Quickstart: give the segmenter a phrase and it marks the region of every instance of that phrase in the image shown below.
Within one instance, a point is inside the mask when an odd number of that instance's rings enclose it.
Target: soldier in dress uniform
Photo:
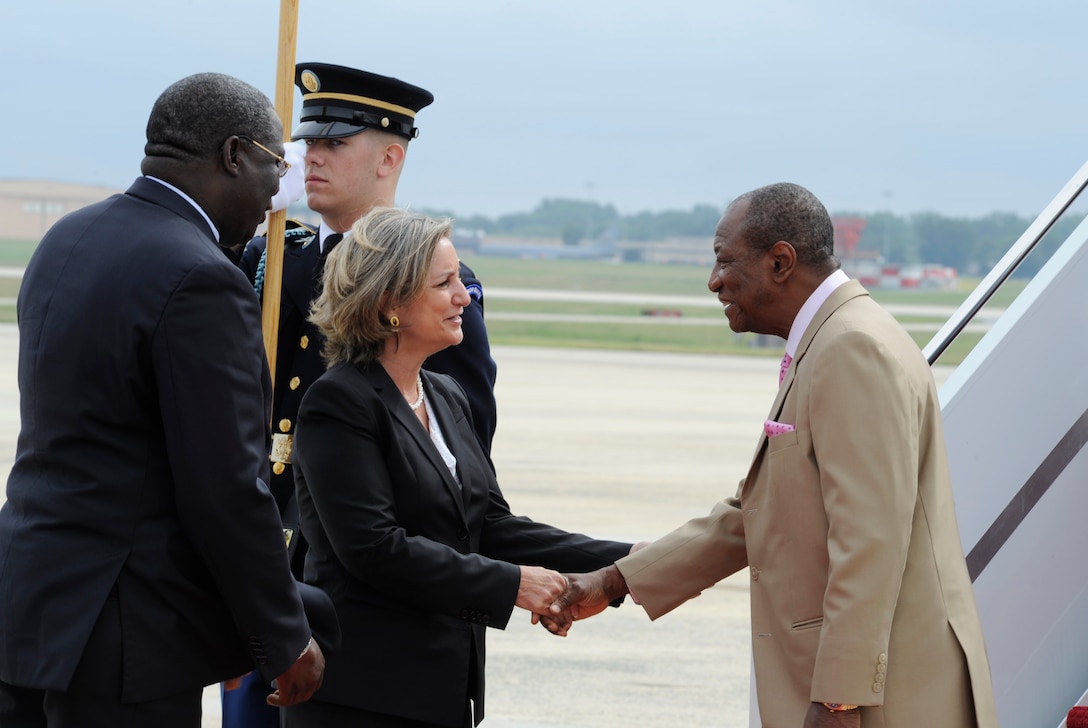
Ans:
[[[293,572],[301,581],[305,547],[299,531],[291,463],[295,418],[304,392],[326,370],[321,354],[323,340],[318,330],[307,320],[310,304],[320,291],[324,258],[358,219],[375,207],[394,205],[396,189],[410,141],[420,135],[415,123],[417,112],[433,102],[432,93],[394,78],[332,64],[298,63],[295,81],[302,94],[300,121],[291,138],[305,142],[305,188],[308,206],[322,217],[317,229],[288,220],[285,240],[272,419],[273,438],[271,487],[283,517]],[[483,318],[483,289],[472,271],[462,263],[460,273],[473,301],[462,313],[464,341],[428,359],[426,368],[453,376],[467,393],[475,430],[485,452],[489,453],[497,415],[493,389],[496,375]],[[270,726],[275,713],[264,710],[262,692],[252,691],[262,702],[243,697],[247,686],[224,695],[224,728]],[[262,236],[247,244],[239,264],[263,297],[266,240]]]

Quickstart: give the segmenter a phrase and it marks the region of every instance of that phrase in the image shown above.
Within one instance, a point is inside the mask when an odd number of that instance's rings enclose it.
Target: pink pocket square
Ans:
[[[764,429],[768,439],[785,433],[795,431],[795,426],[791,424],[780,423],[772,420],[766,420],[764,424]]]

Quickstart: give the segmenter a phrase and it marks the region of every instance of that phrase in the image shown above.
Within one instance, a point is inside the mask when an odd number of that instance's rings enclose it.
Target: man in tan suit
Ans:
[[[856,726],[891,728],[997,726],[984,639],[955,519],[937,392],[928,365],[912,339],[857,283],[846,278],[833,254],[833,227],[826,209],[810,192],[794,184],[776,184],[746,193],[729,205],[713,239],[716,261],[708,285],[724,305],[731,329],[778,335],[787,341],[781,384],[749,470],[735,496],[718,503],[707,517],[696,519],[605,569],[586,575],[570,575],[571,588],[544,619],[552,631],[565,632],[570,620],[597,613],[611,600],[629,591],[654,620],[745,566],[751,571],[752,642],[760,713],[765,728]]]

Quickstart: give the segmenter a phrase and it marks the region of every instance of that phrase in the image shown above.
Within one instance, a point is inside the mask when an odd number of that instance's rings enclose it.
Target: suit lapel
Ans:
[[[867,292],[856,280],[850,280],[836,288],[817,311],[801,339],[794,357],[794,362],[781,389],[783,395],[787,389],[787,385],[791,384],[794,376],[815,336],[822,327],[838,309],[848,301],[859,296],[868,296]]]
[[[461,483],[457,483],[437,453],[436,448],[432,447],[442,466],[442,474],[447,477],[448,485],[452,486],[451,492],[465,510],[471,499],[473,482],[471,468],[467,473],[465,466],[468,456],[467,449],[462,437],[462,433],[457,426],[457,420],[445,396],[436,389],[428,372],[424,369],[422,376],[424,385],[433,414],[436,418],[447,446],[457,460],[457,468]]]
[[[859,296],[868,296],[867,291],[856,280],[850,280],[837,288],[819,308],[802,336],[793,358],[793,362],[779,388],[768,415],[768,419],[777,421],[780,416],[787,396],[792,386],[795,376],[808,349],[817,333],[834,313],[839,308],[848,301]],[[753,475],[762,457],[767,439],[766,432],[762,430],[757,447],[755,456],[749,472],[749,479]]]
[[[376,363],[367,368],[359,364],[360,369],[377,392],[397,423],[406,431],[419,450],[439,474],[450,497],[454,500],[466,528],[468,524],[465,506],[460,487],[449,470],[430,437],[383,367]],[[450,435],[454,430],[454,419],[442,396],[437,396],[424,372],[423,377],[432,409],[436,411],[438,422],[452,452],[456,453],[451,444],[453,439]]]

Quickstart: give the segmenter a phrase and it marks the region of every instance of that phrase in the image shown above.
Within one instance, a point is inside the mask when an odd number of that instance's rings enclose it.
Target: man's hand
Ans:
[[[566,591],[548,607],[548,611],[534,614],[533,621],[542,623],[549,631],[558,636],[566,636],[573,621],[588,618],[601,612],[613,601],[627,593],[626,582],[616,566],[612,565],[586,574],[565,574],[568,585]]]
[[[803,728],[861,728],[861,713],[860,709],[832,712],[820,702],[811,703],[803,724]]]
[[[275,691],[267,697],[266,702],[270,705],[280,707],[290,706],[307,701],[321,685],[325,666],[324,656],[315,640],[311,640],[306,649],[290,668],[276,679],[274,685]]]

